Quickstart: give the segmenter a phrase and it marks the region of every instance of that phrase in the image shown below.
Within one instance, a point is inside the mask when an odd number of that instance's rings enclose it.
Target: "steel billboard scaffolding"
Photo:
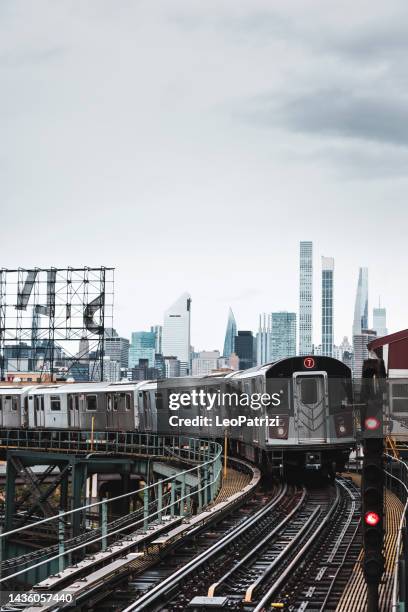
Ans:
[[[39,373],[41,379],[60,371],[69,373],[88,364],[88,379],[95,379],[95,369],[99,370],[98,377],[103,381],[104,365],[104,344],[105,328],[113,326],[114,280],[114,268],[101,267],[65,268],[36,268],[0,269],[0,380],[4,380],[7,371],[16,373],[26,371]]]

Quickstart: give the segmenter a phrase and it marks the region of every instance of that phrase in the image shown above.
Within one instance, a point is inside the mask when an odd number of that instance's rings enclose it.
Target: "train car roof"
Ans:
[[[133,392],[142,386],[143,381],[133,383],[128,381],[129,382],[119,382],[115,383],[107,382],[86,382],[53,384],[38,386],[34,387],[30,392],[34,394],[59,394],[101,392],[122,392],[129,391]]]
[[[1,385],[0,388],[0,394],[3,395],[21,395],[24,391],[27,392],[32,390],[34,386],[15,386],[11,385],[7,386],[5,385]]]
[[[252,368],[244,370],[240,370],[232,373],[231,374],[230,378],[239,379],[248,378],[256,376],[265,374],[269,369],[276,362],[265,364],[258,366]]]

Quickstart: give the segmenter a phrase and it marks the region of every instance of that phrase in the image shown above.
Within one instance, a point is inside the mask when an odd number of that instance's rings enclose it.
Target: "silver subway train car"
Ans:
[[[267,471],[287,471],[304,469],[332,475],[336,469],[342,469],[355,442],[355,429],[351,372],[343,363],[328,357],[313,356],[289,358],[243,371],[215,373],[205,377],[184,377],[152,381],[109,383],[51,383],[43,385],[23,386],[8,384],[0,387],[0,428],[12,430],[22,428],[47,430],[52,436],[52,430],[88,431],[93,427],[95,431],[126,431],[155,432],[167,435],[183,435],[217,438],[227,438],[230,452],[258,463]]]

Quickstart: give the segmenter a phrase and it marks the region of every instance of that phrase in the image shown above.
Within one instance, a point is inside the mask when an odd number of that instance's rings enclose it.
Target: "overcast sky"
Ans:
[[[192,294],[192,342],[196,349],[222,348],[228,307],[232,307],[240,329],[256,329],[259,312],[298,309],[298,242],[313,239],[315,255],[315,342],[320,342],[320,255],[335,257],[335,341],[351,333],[358,266],[369,266],[370,307],[380,299],[387,308],[390,332],[408,327],[407,307],[408,81],[406,66],[408,46],[408,5],[404,0],[387,2],[307,0],[215,0],[86,0],[0,0],[0,190],[1,218],[0,267],[105,265],[116,267],[115,326],[124,335],[162,321],[163,312],[184,290]]]

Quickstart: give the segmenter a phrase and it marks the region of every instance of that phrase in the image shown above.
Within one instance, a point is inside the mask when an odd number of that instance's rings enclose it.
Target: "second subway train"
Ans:
[[[152,381],[109,383],[56,383],[28,386],[8,385],[0,386],[0,427],[4,429],[29,429],[89,431],[93,423],[95,431],[133,431],[215,438],[228,437],[230,452],[259,464],[267,471],[282,470],[289,472],[304,468],[332,476],[335,470],[342,470],[355,443],[355,428],[351,371],[345,364],[330,357],[294,357],[239,372],[222,372],[199,378],[185,377]],[[278,405],[254,408],[215,403],[212,407],[192,404],[179,407],[176,414],[169,406],[169,398],[182,394],[191,394],[192,390],[216,397],[269,396],[279,397]],[[262,424],[254,426],[237,426],[234,419],[226,426],[214,427],[215,415],[220,422],[227,422],[238,414],[244,414],[249,418],[257,416]],[[185,419],[191,419],[191,427],[184,427]]]

